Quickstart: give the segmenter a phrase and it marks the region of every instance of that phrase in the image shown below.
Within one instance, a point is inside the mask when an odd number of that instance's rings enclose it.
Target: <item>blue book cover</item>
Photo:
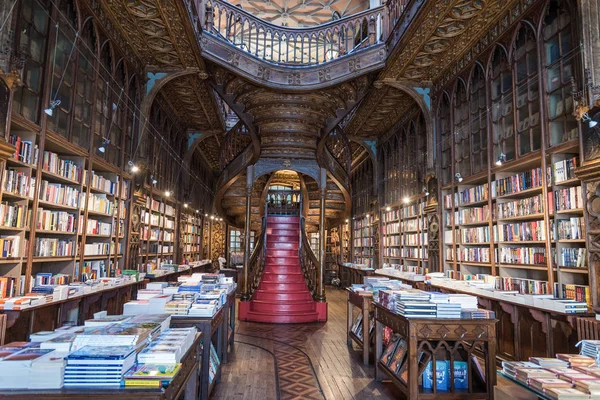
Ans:
[[[454,383],[455,389],[468,389],[468,366],[466,361],[454,361]],[[448,375],[451,374],[449,370],[450,366],[448,368]]]
[[[121,360],[126,358],[135,351],[135,347],[129,346],[85,346],[80,349],[72,353],[68,357],[68,359],[89,359],[112,360]]]
[[[436,362],[436,386],[438,391],[443,390],[448,390],[448,362],[441,360]],[[433,380],[432,361],[430,361],[427,366],[423,374],[423,387],[426,389],[433,389]]]

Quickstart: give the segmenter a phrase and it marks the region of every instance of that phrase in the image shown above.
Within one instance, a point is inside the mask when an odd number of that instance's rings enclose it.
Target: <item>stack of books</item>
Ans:
[[[502,364],[503,369],[503,373],[515,379],[516,379],[516,374],[518,369],[531,368],[535,369],[536,368],[542,368],[538,365],[531,362],[521,362],[517,361],[511,362],[507,361],[503,361]]]
[[[52,351],[45,356],[39,358],[31,365],[28,389],[60,389],[63,385],[63,381],[66,363],[65,358],[68,354],[68,350],[66,351]]]
[[[529,361],[534,363],[538,365],[542,368],[559,368],[568,367],[569,365],[567,361],[564,361],[557,358],[532,357],[531,358],[530,356]]]
[[[138,354],[138,362],[149,364],[164,364],[179,363],[184,354],[187,352],[193,343],[196,332],[196,328],[173,328],[167,330]]]
[[[157,387],[157,388],[168,385],[170,383],[181,368],[181,363],[177,363],[173,364],[138,364],[131,368],[123,377],[125,387]]]
[[[396,311],[401,315],[407,318],[436,318],[437,314],[437,305],[433,303],[426,301],[399,301],[397,305]]]
[[[172,315],[187,315],[190,308],[192,304],[192,301],[184,300],[174,300],[166,303],[165,308],[165,313]]]
[[[560,353],[555,355],[557,358],[564,361],[568,363],[571,368],[583,367],[587,367],[594,366],[596,362],[595,363],[595,358],[590,357],[585,355],[577,354],[564,354]]]
[[[579,390],[572,388],[547,388],[544,393],[551,399],[556,400],[588,400],[590,399],[589,395]]]
[[[121,384],[122,375],[134,365],[136,357],[135,347],[131,346],[84,346],[84,347],[68,355],[64,378],[64,387],[71,387],[101,386],[106,387],[119,387]]]
[[[600,396],[600,380],[596,379],[597,380],[583,380],[575,382],[575,387],[576,389],[593,396]]]
[[[571,383],[561,379],[555,378],[534,378],[530,380],[530,386],[538,390],[543,392],[547,389],[554,388],[570,388],[572,387]]]
[[[597,363],[600,359],[600,340],[582,340],[580,343],[581,349],[580,354],[593,358]]]
[[[214,316],[217,310],[218,304],[218,300],[209,300],[197,299],[192,305],[187,314],[191,316],[210,317]]]
[[[461,319],[461,308],[460,304],[452,303],[436,303],[436,318],[455,319]]]
[[[477,298],[478,297],[464,294],[448,294],[448,298],[450,303],[456,303],[461,305],[461,309],[478,309],[478,303]]]
[[[461,312],[461,318],[464,319],[495,319],[495,312],[482,309],[468,309],[464,310],[464,308]]]
[[[532,379],[541,379],[539,378],[550,379],[558,377],[555,373],[549,371],[542,368],[517,368],[516,371],[515,378],[526,385],[529,385],[529,381]]]
[[[0,362],[0,368],[2,372],[0,375],[0,389],[26,389],[30,386],[30,381],[38,378],[31,372],[34,363],[50,358],[54,350],[42,349],[29,346],[29,347],[13,345],[12,347],[23,347],[22,349],[4,357]],[[56,382],[50,387],[61,387],[61,382]],[[53,372],[49,378],[57,378]],[[45,380],[40,384],[46,384]]]

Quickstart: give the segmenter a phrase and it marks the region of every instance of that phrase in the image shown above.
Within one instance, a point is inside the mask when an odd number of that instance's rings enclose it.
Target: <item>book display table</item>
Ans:
[[[370,330],[373,308],[373,297],[372,293],[366,292],[362,294],[359,294],[347,288],[348,299],[347,297],[347,345],[351,348],[353,340],[363,349],[363,364],[368,365],[369,361],[371,345],[370,340]],[[359,309],[362,316],[362,330],[362,339],[356,334],[353,328],[355,322],[354,317],[354,311],[355,307]]]
[[[339,263],[340,285],[342,287],[347,287],[353,284],[362,284],[364,280],[364,276],[370,276],[374,274],[374,269],[370,268],[366,269],[357,268],[340,264]]]
[[[495,359],[496,355],[496,320],[480,319],[408,319],[374,302],[376,327],[375,331],[376,381],[389,379],[400,388],[409,399],[489,399],[493,397],[493,391],[496,381]],[[404,344],[404,355],[398,359],[395,369],[392,363],[382,362],[384,326],[391,328]],[[462,371],[462,387],[458,387],[455,372]],[[482,356],[485,365],[481,369],[476,355]],[[440,390],[440,378],[446,387]],[[392,358],[391,352],[383,356]],[[459,364],[463,364],[466,368],[461,370]],[[425,384],[426,379],[430,385]]]
[[[210,353],[210,343],[212,342],[217,354],[221,361],[224,359],[225,336],[224,332],[227,328],[226,321],[224,317],[226,304],[212,318],[208,318],[189,316],[177,316],[173,315],[171,319],[171,327],[177,328],[192,327],[196,327],[199,331],[203,332],[203,350],[200,365],[199,376],[200,378],[199,399],[204,400],[208,399],[215,385],[220,381],[221,373],[221,362],[216,366],[216,371],[213,381],[209,383]]]
[[[190,275],[194,273],[204,272],[207,269],[212,269],[212,262],[204,264],[193,266],[187,269],[183,269],[156,276],[149,275],[145,277],[150,282],[177,282],[178,278],[183,275]]]
[[[31,332],[50,331],[62,326],[72,313],[77,312],[77,325],[82,325],[84,320],[93,318],[94,313],[105,310],[111,315],[123,314],[123,304],[136,297],[137,290],[145,285],[145,281],[137,282],[133,281],[122,285],[110,287],[62,300],[25,308],[21,310],[0,310],[0,312],[7,315],[7,328],[5,342],[22,341],[27,341]]]
[[[182,366],[177,374],[167,387],[159,388],[133,388],[129,387],[113,388],[92,387],[88,388],[72,388],[33,390],[4,390],[0,392],[0,399],[36,399],[57,400],[61,399],[70,400],[108,399],[117,400],[133,399],[156,400],[174,400],[182,398],[186,400],[193,400],[198,399],[198,389],[199,365],[198,361],[203,353],[202,343],[203,333],[198,332],[193,344],[181,360]]]

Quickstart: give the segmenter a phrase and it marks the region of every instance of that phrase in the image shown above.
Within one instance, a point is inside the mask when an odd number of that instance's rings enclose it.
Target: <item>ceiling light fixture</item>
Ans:
[[[391,207],[389,206],[387,206],[386,209],[386,211],[391,211]]]
[[[461,174],[460,173],[456,173],[455,176],[456,179],[459,183],[463,181],[463,178]]]
[[[151,181],[152,185],[156,185],[157,184],[157,180],[155,179],[153,175],[151,175]]]
[[[406,205],[407,204],[410,202],[410,198],[407,196],[406,195],[403,199],[403,201]]]
[[[425,196],[429,196],[429,192],[426,186],[423,187],[423,192]]]
[[[166,197],[170,197],[171,195],[171,193],[168,189],[167,192],[166,190],[164,194],[165,196]]]
[[[495,164],[498,166],[501,166],[506,159],[506,155],[504,153],[500,153],[497,160]]]
[[[595,127],[598,123],[598,122],[590,118],[589,114],[588,113],[584,113],[586,114],[583,114],[582,119],[583,122],[588,122],[589,128],[591,128]]]
[[[103,139],[102,145],[98,148],[98,151],[105,154],[107,146],[110,142],[110,140],[108,139]]]
[[[55,100],[50,102],[50,104],[48,108],[44,110],[45,113],[50,116],[53,116],[53,110],[58,107],[61,103],[61,100],[57,99]]]

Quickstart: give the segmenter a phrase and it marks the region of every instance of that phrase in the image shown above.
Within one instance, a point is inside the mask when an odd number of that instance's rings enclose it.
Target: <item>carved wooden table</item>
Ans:
[[[461,319],[408,319],[385,308],[374,302],[376,325],[376,380],[380,381],[387,378],[399,387],[410,400],[435,398],[456,399],[489,399],[493,397],[493,391],[496,381],[495,359],[496,355],[496,320],[479,319],[475,320]],[[406,359],[398,375],[381,361],[384,326],[387,326],[402,337],[407,343]],[[432,368],[436,372],[436,361],[446,360],[450,363],[449,369],[448,390],[438,390],[435,377],[431,389],[424,389],[419,383],[422,379],[419,373],[420,353],[429,354]],[[466,355],[468,374],[468,389],[456,389],[454,382],[454,362],[460,351]],[[485,378],[484,382],[475,382],[475,377],[477,360],[475,354],[480,352],[484,355],[485,369],[481,371]],[[405,380],[399,376],[404,376]]]
[[[374,269],[362,269],[346,266],[339,264],[340,282],[340,287],[347,287],[353,284],[362,284],[364,280],[364,276],[370,276],[374,275]]]
[[[363,294],[359,294],[347,288],[348,297],[347,302],[347,345],[351,347],[354,340],[363,350],[363,364],[368,365],[369,361],[371,345],[369,336],[369,332],[371,324],[371,313],[373,310],[373,297],[372,293],[366,292]],[[353,313],[355,307],[361,310],[363,323],[363,339],[360,339],[352,330],[354,319]]]
[[[184,327],[196,327],[199,331],[203,332],[203,351],[201,360],[199,373],[200,379],[199,399],[204,400],[208,399],[215,385],[220,381],[222,361],[224,357],[223,353],[225,345],[224,336],[224,332],[227,323],[224,317],[224,306],[211,318],[207,318],[191,316],[176,316],[174,314],[171,318],[171,327],[181,328]],[[217,368],[213,381],[209,384],[210,342],[215,346],[216,352],[221,362]]]
[[[186,400],[198,400],[198,387],[199,365],[198,361],[203,353],[202,344],[203,333],[199,331],[193,344],[181,360],[182,364],[181,368],[171,383],[166,388],[139,388],[135,387],[107,388],[98,387],[88,388],[73,388],[34,390],[4,390],[0,392],[0,399],[33,399],[56,400],[60,399],[77,400],[103,399],[124,400],[128,399],[161,400],[174,400],[182,398]]]

